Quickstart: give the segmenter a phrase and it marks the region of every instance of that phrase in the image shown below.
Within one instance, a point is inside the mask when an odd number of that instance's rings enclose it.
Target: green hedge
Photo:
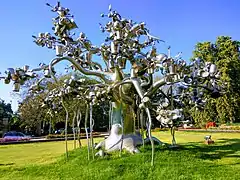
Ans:
[[[217,127],[211,127],[208,129],[222,130],[240,130],[240,126],[221,126]]]
[[[152,132],[167,131],[169,131],[169,128],[154,128],[156,129],[152,129]]]

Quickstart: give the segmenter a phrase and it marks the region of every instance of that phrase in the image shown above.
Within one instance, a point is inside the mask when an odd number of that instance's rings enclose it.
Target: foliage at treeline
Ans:
[[[9,120],[12,116],[13,112],[11,108],[11,104],[9,103],[4,103],[6,102],[0,99],[0,131],[3,127],[4,129],[4,125],[2,121],[3,118],[9,118]]]
[[[18,112],[21,124],[21,127],[27,129],[32,132],[38,134],[41,129],[39,129],[43,124],[48,128],[44,130],[50,133],[64,127],[66,112],[62,106],[59,99],[59,106],[57,109],[53,109],[47,106],[43,106],[44,101],[48,94],[52,90],[58,86],[62,86],[65,79],[69,79],[72,74],[72,73],[65,75],[58,78],[58,84],[53,81],[48,81],[44,82],[45,90],[37,94],[28,92],[28,94],[22,96],[25,97],[19,106]],[[84,121],[86,106],[86,102],[82,100],[79,100],[69,97],[64,99],[64,103],[69,113],[69,117],[68,126],[72,128],[72,123],[74,115],[74,111],[76,112],[79,108],[81,112],[81,127],[85,127],[84,126],[85,119]],[[94,125],[95,129],[108,128],[108,101],[99,106],[95,105],[93,107],[93,119],[98,121],[94,121]],[[83,77],[86,79],[85,83],[89,85],[98,82],[95,80],[87,77]],[[76,120],[74,125],[76,128]],[[49,132],[49,125],[51,129]]]
[[[9,117],[13,112],[11,108],[11,104],[9,103],[5,103],[5,101],[0,99],[0,117]]]
[[[206,105],[204,109],[200,111],[198,109],[190,107],[185,107],[184,112],[190,115],[196,124],[203,127],[207,122],[212,121],[219,123],[233,123],[240,122],[240,49],[240,45],[239,41],[232,40],[232,38],[227,36],[219,36],[215,43],[209,42],[205,42],[197,43],[194,50],[192,59],[197,57],[207,62],[211,62],[216,64],[221,73],[221,78],[224,88],[224,94],[220,98],[214,99],[209,97]],[[39,94],[27,94],[19,107],[19,112],[21,120],[21,124],[24,128],[26,126],[34,129],[42,121],[51,122],[53,129],[56,127],[57,122],[64,122],[65,118],[65,112],[63,109],[56,111],[54,111],[46,107],[42,107],[42,102],[51,90],[56,87],[56,83],[49,81],[45,84],[46,90]],[[94,106],[93,111],[93,119],[96,119],[94,128],[104,127],[108,127],[108,101],[106,104],[98,106]],[[73,116],[73,113],[76,107],[80,107],[82,114],[82,123],[81,127],[83,127],[84,118],[86,106],[86,102],[70,99],[66,100],[66,105],[70,112],[70,120],[69,125],[71,125],[71,120]],[[59,77],[60,83],[71,76],[70,74]],[[89,80],[85,84],[90,84],[96,82],[96,80],[85,77]],[[105,111],[102,109],[105,108]]]
[[[191,109],[190,113],[196,123],[203,126],[206,122],[213,121],[223,124],[224,123],[233,123],[240,122],[240,42],[234,40],[228,36],[221,36],[217,38],[216,43],[207,42],[197,43],[193,52],[193,58],[198,57],[206,62],[211,62],[216,64],[221,73],[221,78],[224,83],[224,94],[220,98],[214,99],[209,97],[207,104],[202,112],[195,109]]]

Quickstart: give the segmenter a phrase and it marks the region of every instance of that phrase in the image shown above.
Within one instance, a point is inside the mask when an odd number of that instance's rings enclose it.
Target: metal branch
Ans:
[[[81,67],[81,65],[72,58],[67,56],[63,57],[61,57],[53,59],[50,63],[49,65],[49,69],[51,73],[52,74],[53,74],[52,71],[52,67],[58,63],[64,60],[66,60],[72,63],[76,69],[80,71],[82,73],[86,75],[89,75],[96,76],[103,80],[105,83],[110,84],[111,82],[113,82],[106,77],[113,74],[111,73],[110,73],[99,71],[86,70],[85,68]]]

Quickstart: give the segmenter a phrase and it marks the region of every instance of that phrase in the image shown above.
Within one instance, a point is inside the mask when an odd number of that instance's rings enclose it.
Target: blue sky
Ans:
[[[146,1],[134,0],[72,0],[62,0],[61,2],[64,7],[68,7],[74,15],[79,28],[76,32],[85,32],[93,44],[100,45],[105,36],[100,32],[98,23],[103,22],[103,18],[100,17],[100,14],[108,11],[108,5],[112,4],[113,9],[118,11],[122,17],[132,19],[138,22],[144,21],[152,34],[166,41],[172,48],[173,55],[178,52],[183,52],[183,57],[187,60],[191,57],[194,46],[197,42],[206,41],[214,41],[217,36],[224,35],[232,36],[233,39],[240,40],[240,22],[239,24],[240,13],[239,9],[240,5],[240,0],[150,0]],[[47,2],[55,5],[56,0],[31,0],[9,1],[1,1],[1,8],[0,15],[2,24],[0,31],[0,37],[1,41],[0,46],[1,51],[0,64],[0,72],[4,72],[9,67],[21,67],[27,63],[32,68],[37,67],[40,62],[48,63],[54,56],[54,51],[36,46],[32,41],[31,35],[41,32],[51,32],[51,18],[55,16],[45,4]],[[16,99],[11,98],[12,85],[6,85],[0,80],[0,98],[9,102],[12,100],[13,109],[16,110],[17,106]],[[160,44],[158,47],[158,52],[167,52],[166,45]]]

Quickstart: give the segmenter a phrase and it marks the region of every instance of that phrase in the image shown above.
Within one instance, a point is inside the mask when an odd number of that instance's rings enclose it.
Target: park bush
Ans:
[[[223,124],[217,127],[214,127],[212,126],[206,129],[219,130],[240,130],[240,125],[234,125],[236,124],[231,125]]]
[[[206,129],[212,127],[216,127],[216,125],[217,127],[216,122],[208,122],[206,125]]]
[[[223,126],[218,129],[225,130],[240,130],[240,126]]]

